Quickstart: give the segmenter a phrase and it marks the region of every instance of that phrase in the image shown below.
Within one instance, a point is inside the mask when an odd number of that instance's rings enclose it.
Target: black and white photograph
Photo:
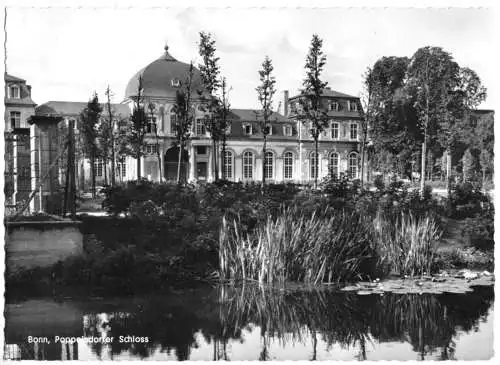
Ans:
[[[3,190],[4,233],[2,361],[138,361],[381,361],[493,360],[495,355],[494,278],[495,155],[494,146],[495,101],[499,100],[495,24],[499,22],[492,2],[440,6],[440,1],[417,7],[394,2],[394,6],[350,6],[348,1],[318,7],[299,1],[300,5],[214,6],[187,3],[115,6],[11,4],[2,7],[4,57]]]

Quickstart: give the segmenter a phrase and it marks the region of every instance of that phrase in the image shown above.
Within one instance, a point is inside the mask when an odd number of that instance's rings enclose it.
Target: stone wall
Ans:
[[[59,261],[74,255],[78,255],[83,253],[83,236],[78,227],[79,223],[75,222],[59,221],[61,222],[13,222],[7,223],[6,246],[5,245],[7,271],[15,270],[19,268],[47,267],[52,265]]]

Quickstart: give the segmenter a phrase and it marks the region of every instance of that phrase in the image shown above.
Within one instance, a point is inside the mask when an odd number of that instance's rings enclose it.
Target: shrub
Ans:
[[[486,195],[482,193],[479,187],[469,182],[454,184],[451,188],[451,193],[448,200],[449,212],[450,217],[458,219],[470,218],[482,213],[484,203],[488,203],[489,199]]]

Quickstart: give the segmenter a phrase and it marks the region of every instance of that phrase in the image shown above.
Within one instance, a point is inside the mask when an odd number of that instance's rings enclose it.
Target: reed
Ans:
[[[371,241],[371,229],[362,218],[356,214],[342,211],[325,213],[315,212],[309,217],[299,214],[296,208],[285,208],[274,220],[270,217],[252,232],[246,232],[239,220],[228,221],[224,217],[220,233],[219,244],[220,278],[226,280],[250,280],[268,284],[294,281],[308,284],[337,283],[354,279],[361,275],[360,268],[363,263],[374,256]]]
[[[379,266],[385,268],[386,273],[391,272],[411,276],[429,274],[435,255],[437,242],[440,238],[441,234],[434,220],[430,217],[416,218],[410,214],[403,214],[395,221],[385,218],[382,214],[378,214],[374,221],[374,236],[379,258]]]

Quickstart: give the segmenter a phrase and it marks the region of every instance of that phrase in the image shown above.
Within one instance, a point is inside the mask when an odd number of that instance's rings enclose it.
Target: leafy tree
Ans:
[[[180,183],[180,176],[181,160],[183,152],[191,136],[191,128],[193,123],[194,115],[192,104],[192,87],[194,71],[193,63],[191,61],[186,80],[182,84],[181,89],[176,92],[176,101],[174,107],[174,111],[177,116],[178,122],[175,127],[175,138],[174,145],[178,147],[178,160],[177,183]]]
[[[137,180],[141,180],[141,157],[144,156],[144,141],[147,131],[147,116],[144,105],[143,86],[143,79],[142,75],[139,75],[137,89],[137,95],[133,97],[134,104],[132,113],[128,122],[124,127],[120,128],[120,152],[123,154],[129,155],[136,159],[137,165]]]
[[[94,199],[96,195],[96,168],[95,163],[99,153],[97,136],[98,138],[98,124],[102,111],[102,107],[99,103],[98,96],[95,91],[94,94],[80,114],[79,125],[80,134],[82,138],[82,145],[84,152],[84,156],[90,160],[92,179],[92,195]]]
[[[297,112],[297,119],[301,121],[306,127],[310,127],[310,133],[313,138],[316,158],[315,161],[315,170],[314,187],[317,188],[317,183],[319,171],[318,144],[319,137],[323,131],[328,127],[329,119],[326,111],[321,104],[321,96],[328,83],[320,77],[326,63],[326,57],[322,50],[323,41],[315,33],[312,38],[311,45],[306,60],[305,68],[306,72],[306,76],[303,82],[303,89],[301,90],[299,102],[301,107]]]
[[[367,121],[364,135],[369,134],[372,142],[371,149],[377,169],[385,173],[392,172],[398,164],[401,169],[401,174],[406,174],[410,176],[411,158],[417,148],[416,144],[420,137],[420,133],[417,127],[415,110],[407,99],[404,88],[405,84],[405,76],[409,60],[405,57],[383,57],[375,63],[373,67],[368,69],[364,76],[364,104],[366,110],[364,116]]]
[[[258,96],[259,103],[261,104],[261,110],[257,113],[263,137],[263,144],[262,153],[263,159],[262,182],[263,186],[265,184],[266,162],[265,153],[266,155],[267,136],[269,135],[271,126],[270,123],[270,118],[273,112],[272,107],[273,97],[276,91],[275,86],[276,80],[272,73],[274,69],[271,59],[267,56],[266,57],[262,64],[262,68],[258,71],[260,79],[260,84],[256,89]]]
[[[220,119],[218,115],[220,111],[221,105],[219,98],[215,97],[217,92],[221,86],[220,74],[219,59],[215,54],[216,50],[215,41],[210,33],[200,32],[199,54],[202,58],[203,62],[198,65],[203,83],[208,94],[208,97],[202,97],[204,109],[211,114],[205,120],[205,125],[211,136],[213,148],[213,172],[216,181],[218,178],[218,161],[217,154],[218,148],[217,146],[222,137],[224,130]]]

